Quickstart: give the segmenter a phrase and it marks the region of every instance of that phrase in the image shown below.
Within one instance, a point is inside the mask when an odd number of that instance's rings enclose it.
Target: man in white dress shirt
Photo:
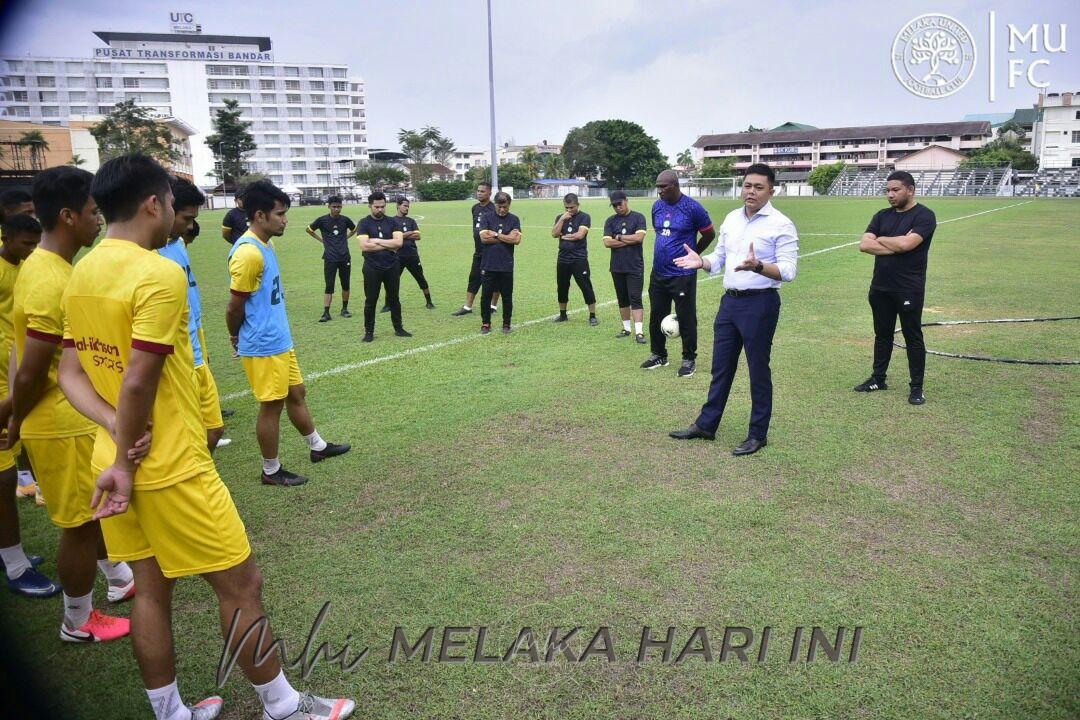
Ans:
[[[675,260],[683,268],[701,268],[713,275],[723,272],[725,293],[714,323],[712,378],[707,399],[696,421],[687,429],[669,433],[675,439],[714,439],[727,402],[741,349],[745,350],[749,371],[752,406],[748,437],[732,451],[735,456],[753,454],[766,445],[772,409],[771,347],[778,320],[781,302],[777,287],[795,278],[797,270],[798,238],[794,223],[771,204],[775,181],[775,172],[766,164],[754,164],[747,169],[742,188],[744,207],[728,213],[721,227],[719,243],[714,252],[701,256],[687,245],[687,256]]]

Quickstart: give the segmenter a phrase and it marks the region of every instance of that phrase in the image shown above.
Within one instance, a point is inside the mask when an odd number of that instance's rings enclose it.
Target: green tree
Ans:
[[[430,148],[432,157],[439,163],[449,167],[452,161],[453,155],[456,151],[456,146],[451,138],[443,136],[439,133],[438,137],[430,142]]]
[[[136,106],[134,99],[117,103],[110,114],[90,129],[98,145],[100,156],[103,161],[125,154],[136,153],[146,154],[165,164],[179,158],[179,152],[174,145],[174,137],[167,127],[153,118],[147,108]]]
[[[381,190],[386,187],[402,185],[409,179],[409,175],[402,169],[383,164],[372,164],[355,171],[354,176],[357,183],[368,186],[373,190]]]
[[[73,154],[72,158],[68,164],[75,167],[79,167],[85,164],[86,160],[82,158],[79,154]]]
[[[1035,169],[1037,165],[1037,160],[1033,154],[1023,149],[1019,142],[1009,137],[999,137],[999,138],[975,150],[961,163],[961,167],[967,168],[986,167],[1003,167],[1011,163],[1013,168],[1020,171],[1030,171]]]
[[[566,165],[561,154],[556,153],[544,154],[543,165],[543,173],[545,178],[562,178],[566,177],[567,173]]]
[[[747,129],[741,132],[745,133],[758,132],[764,132],[764,128],[759,128],[751,124]]]
[[[425,182],[432,173],[430,168],[426,166],[425,162],[432,153],[433,145],[439,143],[442,139],[441,132],[436,128],[429,126],[419,130],[400,129],[398,135],[398,141],[401,147],[401,151],[407,156],[413,168],[412,177],[414,184]]]
[[[216,110],[212,124],[215,132],[206,136],[205,141],[222,168],[222,182],[236,184],[239,177],[245,174],[243,163],[244,155],[255,150],[257,146],[250,132],[251,123],[243,120],[238,101],[231,99],[224,99],[225,108]]]
[[[827,164],[819,165],[810,172],[807,182],[819,195],[825,195],[835,180],[844,169],[846,165],[842,162],[831,164]]]
[[[570,130],[563,145],[563,152],[568,168],[574,175],[594,179],[603,178],[609,188],[642,187],[651,187],[657,174],[667,167],[667,160],[660,150],[656,139],[648,135],[640,125],[626,120],[601,120],[590,122],[579,128],[575,127]]]
[[[540,166],[539,156],[535,148],[531,146],[527,146],[522,151],[520,157],[519,162],[526,170],[532,179],[538,177]]]
[[[40,130],[31,130],[22,134],[17,143],[28,148],[30,155],[31,170],[41,170],[44,166],[44,157],[45,153],[49,148],[49,144]]]
[[[998,132],[999,138],[1010,134],[1014,135],[1016,140],[1022,140],[1026,138],[1027,132],[1025,128],[1018,122],[1014,119],[1010,119],[1000,126]]]
[[[688,148],[681,152],[680,152],[676,158],[676,164],[681,166],[689,170],[695,169],[695,164],[692,151]]]
[[[528,190],[536,176],[529,174],[523,165],[515,163],[500,163],[498,169],[500,186],[505,187],[510,186],[517,190]],[[473,186],[481,182],[491,182],[491,167],[475,167],[470,169],[466,175],[468,182]]]
[[[473,193],[473,185],[467,181],[433,181],[417,184],[415,188],[419,199],[423,201],[459,200],[468,199]]]
[[[724,158],[704,158],[701,168],[700,176],[708,178],[724,178],[737,176],[738,174],[735,170],[736,159],[732,157]]]

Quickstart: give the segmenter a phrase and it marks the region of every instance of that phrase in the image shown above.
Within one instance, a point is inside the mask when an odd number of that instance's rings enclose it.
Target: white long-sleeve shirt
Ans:
[[[750,218],[746,216],[745,208],[741,207],[728,213],[720,227],[717,245],[714,251],[703,256],[710,264],[710,276],[724,271],[723,285],[727,289],[758,289],[779,287],[781,282],[751,271],[736,271],[735,267],[742,263],[749,253],[749,244],[753,243],[755,256],[762,262],[774,263],[778,266],[782,281],[789,282],[794,279],[797,273],[798,241],[797,231],[792,221],[769,202]]]

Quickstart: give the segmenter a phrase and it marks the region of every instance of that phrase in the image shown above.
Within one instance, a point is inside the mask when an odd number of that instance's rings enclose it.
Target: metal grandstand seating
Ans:
[[[1013,193],[1017,196],[1040,197],[1080,197],[1080,168],[1056,168],[1052,169],[1040,169],[1033,176],[1023,179],[1015,185]]]
[[[919,194],[923,196],[991,196],[1008,193],[1009,184],[1005,181],[1011,176],[1011,168],[980,168],[911,170]],[[875,196],[883,194],[887,176],[891,173],[891,169],[865,169],[845,168],[831,185],[828,194],[848,196]]]

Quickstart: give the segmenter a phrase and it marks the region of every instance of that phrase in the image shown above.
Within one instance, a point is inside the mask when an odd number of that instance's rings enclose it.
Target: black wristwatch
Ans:
[[[754,270],[755,274],[761,274],[763,270],[764,266],[763,262],[759,260]]]

